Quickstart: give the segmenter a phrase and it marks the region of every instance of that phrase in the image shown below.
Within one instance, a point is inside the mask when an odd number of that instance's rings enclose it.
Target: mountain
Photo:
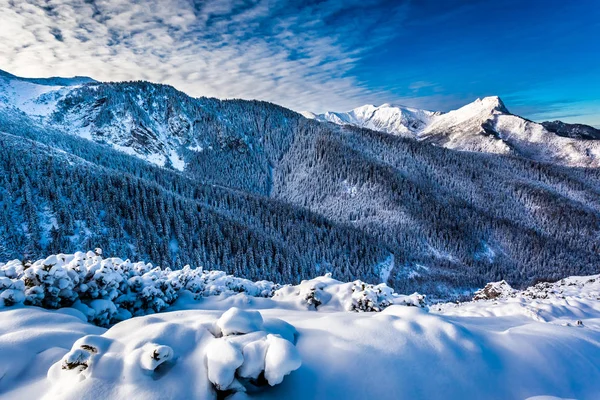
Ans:
[[[363,106],[346,113],[327,113],[315,116],[316,120],[363,127],[405,137],[412,137],[425,142],[456,150],[515,155],[545,162],[551,162],[569,166],[592,167],[600,167],[600,142],[592,141],[600,136],[598,131],[594,128],[583,125],[571,125],[560,122],[539,124],[510,113],[500,98],[494,96],[479,99],[458,109],[445,113],[435,113],[398,106]]]
[[[192,98],[169,86],[142,82],[101,83],[87,82],[66,86],[39,85],[3,75],[0,105],[0,258],[38,257],[49,252],[72,252],[101,246],[106,254],[127,258],[143,258],[165,267],[180,268],[186,264],[216,268],[248,278],[296,282],[329,271],[338,279],[388,283],[402,293],[418,291],[442,298],[455,298],[491,281],[504,279],[517,288],[536,281],[597,272],[600,256],[596,238],[600,238],[600,169],[573,168],[515,155],[457,151],[431,144],[437,121],[468,127],[501,115],[513,118],[497,100],[475,102],[471,109],[444,114],[402,111],[405,118],[432,118],[416,139],[348,125],[325,124],[276,105],[258,101]]]
[[[570,124],[559,121],[547,121],[542,123],[545,129],[556,134],[560,136],[577,139],[596,140],[600,140],[600,130],[588,125],[580,124]]]
[[[346,113],[341,113],[329,112],[319,115],[311,115],[304,112],[305,117],[316,119],[322,121],[327,121],[342,125],[352,125],[393,134],[404,136],[411,136],[423,130],[439,113],[388,104],[384,104],[380,106],[368,105],[356,108]]]
[[[64,77],[36,78],[29,78],[19,77],[9,73],[5,71],[0,70],[0,78],[5,82],[22,82],[37,85],[58,87],[59,86],[73,86],[96,82],[95,80],[89,77],[83,76],[77,76],[68,78]]]

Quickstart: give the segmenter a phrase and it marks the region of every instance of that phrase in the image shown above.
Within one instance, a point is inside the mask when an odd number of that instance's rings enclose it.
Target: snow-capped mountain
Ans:
[[[169,86],[142,82],[102,83],[86,78],[53,78],[37,80],[20,78],[4,72],[0,77],[0,108],[7,112],[23,114],[44,126],[66,132],[100,143],[107,144],[120,151],[132,155],[160,166],[166,166],[179,170],[201,168],[196,161],[200,153],[203,160],[215,156],[219,158],[221,153],[256,153],[261,160],[254,175],[261,176],[268,174],[269,159],[262,157],[272,144],[275,148],[281,143],[261,142],[264,138],[256,136],[258,126],[234,117],[241,114],[232,105],[245,106],[239,102],[231,101],[228,107],[223,107],[221,100],[208,98],[191,98]],[[277,130],[284,137],[289,130],[286,126],[286,118],[300,118],[297,113],[287,110],[280,120],[271,122],[264,128]],[[212,160],[211,164],[218,164],[219,160]]]
[[[48,126],[57,126],[81,137],[110,144],[118,150],[132,154],[161,166],[168,164],[177,169],[183,169],[184,164],[175,148],[181,146],[186,140],[185,134],[191,124],[177,116],[163,119],[149,114],[158,112],[154,108],[161,108],[167,104],[152,99],[153,109],[148,109],[139,93],[132,90],[116,96],[106,90],[110,85],[99,84],[89,78],[78,77],[72,78],[24,79],[3,72],[0,76],[0,107],[9,108],[20,111]]]
[[[0,108],[14,108],[28,115],[39,117],[46,117],[50,114],[55,111],[58,101],[65,97],[67,93],[81,85],[96,82],[92,79],[87,77],[59,78],[61,77],[47,78],[22,78],[0,70]]]
[[[403,136],[412,136],[423,130],[440,113],[401,106],[389,104],[384,104],[380,106],[368,105],[356,108],[346,113],[329,112],[319,115],[303,112],[304,116],[322,121],[327,121],[342,125],[353,125]]]
[[[458,150],[517,155],[538,160],[572,166],[600,167],[600,142],[592,140],[600,137],[594,128],[583,125],[572,125],[559,122],[539,124],[510,113],[499,97],[492,96],[477,100],[458,109],[445,113],[420,110],[404,107],[385,105],[379,107],[371,106],[363,106],[346,113],[327,113],[313,116],[318,120],[331,122],[342,125],[347,124],[367,128],[401,136],[411,137],[440,146]]]

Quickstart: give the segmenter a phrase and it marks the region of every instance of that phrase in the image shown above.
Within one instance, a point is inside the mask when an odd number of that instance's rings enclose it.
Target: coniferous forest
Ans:
[[[148,260],[163,267],[180,268],[187,264],[220,269],[247,278],[294,282],[330,271],[339,280],[386,281],[399,292],[419,291],[442,297],[451,297],[501,278],[518,287],[545,280],[597,272],[600,259],[600,172],[595,169],[565,167],[512,156],[454,151],[418,141],[364,129],[311,121],[292,111],[266,102],[188,97],[169,86],[138,82],[122,83],[90,83],[74,89],[59,101],[49,118],[41,122],[15,108],[0,108],[0,259],[34,259],[46,254],[102,247],[107,255]],[[166,156],[162,166],[144,161],[158,155]]]

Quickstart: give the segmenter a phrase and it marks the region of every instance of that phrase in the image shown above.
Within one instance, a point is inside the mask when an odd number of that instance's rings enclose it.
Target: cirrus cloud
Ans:
[[[213,96],[223,98],[253,98],[270,101],[298,110],[349,109],[361,103],[392,95],[373,90],[354,76],[352,71],[363,55],[383,44],[393,36],[405,14],[405,5],[394,2],[351,0],[297,1],[247,0],[150,0],[136,1],[114,0],[0,0],[0,42],[1,68],[21,76],[60,76],[88,75],[98,80],[108,81],[141,79],[171,84],[193,96]]]

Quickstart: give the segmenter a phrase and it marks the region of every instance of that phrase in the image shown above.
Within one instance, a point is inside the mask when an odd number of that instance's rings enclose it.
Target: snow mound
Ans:
[[[239,392],[259,393],[282,382],[284,377],[301,366],[300,356],[294,344],[267,328],[233,336],[215,337],[211,328],[220,321],[246,320],[236,326],[242,326],[250,320],[263,320],[259,312],[248,315],[235,310],[225,312],[218,320],[215,314],[193,314],[177,312],[161,314],[161,318],[146,316],[123,322],[106,331],[103,335],[88,335],[76,341],[69,352],[48,369],[47,378],[50,384],[49,396],[64,399],[79,399],[87,393],[102,393],[104,398],[128,398],[132,396],[145,399],[188,398],[214,399]]]
[[[234,381],[236,369],[243,364],[244,358],[241,350],[229,341],[225,339],[212,342],[208,347],[206,353],[208,373],[208,378],[215,386],[217,390],[225,391],[231,387]]]
[[[84,322],[86,315],[74,309],[48,310],[17,305],[0,310],[0,398],[5,399],[44,398],[59,399],[170,399],[174,398],[217,399],[284,399],[296,400],[338,398],[343,399],[483,399],[569,398],[596,399],[600,390],[600,276],[570,277],[559,282],[539,284],[504,297],[453,304],[431,305],[430,310],[393,303],[380,312],[342,312],[339,299],[351,299],[353,283],[344,284],[327,277],[280,289],[292,291],[313,287],[323,301],[315,313],[299,294],[291,293],[289,299],[251,298],[243,293],[205,298],[198,302],[181,302],[181,306],[200,307],[132,318],[105,329]],[[232,302],[244,303],[247,311],[259,312],[263,326],[256,330],[256,314],[215,307]],[[220,325],[250,326],[248,332],[223,336]],[[394,302],[402,297],[391,296]]]
[[[432,307],[433,312],[448,315],[455,315],[479,317],[492,317],[523,316],[534,321],[569,326],[583,326],[582,320],[593,316],[600,312],[600,275],[569,277],[553,283],[549,282],[541,282],[522,291],[514,290],[504,281],[489,284],[484,288],[476,292],[473,302],[439,304]]]
[[[261,314],[257,311],[250,311],[242,310],[236,307],[232,307],[221,316],[217,322],[218,327],[220,328],[223,335],[226,336],[240,334],[244,334],[257,331],[261,329],[263,325],[263,320]]]
[[[268,347],[266,352],[265,361],[265,377],[269,384],[272,386],[282,383],[284,377],[301,366],[301,358],[294,345],[288,341],[280,337],[273,335],[268,335],[267,338]]]

